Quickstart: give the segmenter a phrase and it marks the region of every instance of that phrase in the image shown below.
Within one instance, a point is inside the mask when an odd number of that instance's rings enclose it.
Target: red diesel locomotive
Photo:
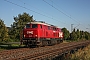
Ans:
[[[21,42],[27,46],[43,46],[56,44],[62,42],[63,42],[63,33],[59,27],[45,23],[46,22],[30,22],[29,24],[28,22],[23,30],[23,37]]]

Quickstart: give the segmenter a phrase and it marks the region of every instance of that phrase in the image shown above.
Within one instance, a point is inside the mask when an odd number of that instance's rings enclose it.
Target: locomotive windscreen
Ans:
[[[37,28],[37,24],[32,24],[32,28]]]
[[[26,28],[37,28],[38,27],[37,24],[30,24],[32,25],[28,24],[27,23]]]
[[[27,23],[26,28],[30,28],[30,24],[28,24]]]

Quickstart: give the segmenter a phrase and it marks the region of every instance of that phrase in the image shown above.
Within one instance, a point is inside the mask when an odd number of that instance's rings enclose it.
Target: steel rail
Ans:
[[[24,59],[28,60],[30,59],[31,60],[36,60],[37,58],[37,60],[51,57],[55,57],[62,54],[70,52],[70,51],[78,48],[79,47],[87,46],[90,42],[90,41],[82,41],[80,42],[74,42],[68,43],[58,44],[53,46],[49,46],[37,48],[30,48],[32,49],[28,48],[24,48],[16,49],[1,51],[0,54],[0,60],[26,60]]]

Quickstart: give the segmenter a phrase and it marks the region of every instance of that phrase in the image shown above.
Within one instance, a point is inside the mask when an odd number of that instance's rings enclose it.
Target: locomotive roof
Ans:
[[[58,29],[58,27],[44,22],[30,22],[26,24],[31,24],[29,23],[34,24],[40,24],[50,26],[57,27]]]

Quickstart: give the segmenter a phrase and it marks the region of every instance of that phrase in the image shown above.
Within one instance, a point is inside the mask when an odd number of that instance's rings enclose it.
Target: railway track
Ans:
[[[36,60],[37,59],[38,60],[51,57],[55,57],[62,54],[70,52],[72,50],[76,49],[80,47],[87,46],[90,42],[90,41],[82,41],[80,42],[76,42],[66,43],[58,44],[53,46],[49,46],[34,48],[22,48],[9,50],[1,51],[0,54],[0,60]]]

